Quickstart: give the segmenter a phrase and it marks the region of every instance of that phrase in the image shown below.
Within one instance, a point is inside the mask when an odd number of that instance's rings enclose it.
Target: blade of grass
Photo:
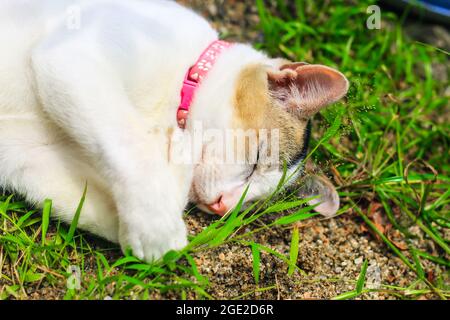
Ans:
[[[48,229],[49,225],[51,211],[52,205],[52,201],[48,199],[47,198],[44,202],[42,213],[42,221],[41,240],[41,244],[45,246],[45,242]]]
[[[366,273],[368,266],[368,260],[366,259],[363,264],[357,281],[355,290],[357,294],[360,294],[362,291],[364,287],[366,275]]]
[[[358,214],[364,221],[386,244],[390,249],[396,253],[399,258],[415,273],[419,276],[419,274],[415,267],[391,241],[383,234],[361,210],[357,206],[352,200],[350,200],[355,210]],[[442,299],[446,299],[438,289],[433,286],[430,282],[425,279],[422,280]]]
[[[251,244],[252,257],[253,259],[252,260],[253,272],[254,278],[256,285],[259,285],[260,271],[260,252],[259,248],[255,243]]]
[[[68,244],[72,241],[77,227],[78,225],[79,218],[85,201],[87,190],[87,184],[86,182],[83,193],[73,219],[71,224],[67,235],[65,239],[65,243]]]
[[[289,259],[290,263],[288,269],[288,276],[292,276],[294,274],[296,263],[297,265],[297,260],[299,252],[299,231],[298,227],[294,227],[293,229],[291,242],[290,249],[290,257]]]

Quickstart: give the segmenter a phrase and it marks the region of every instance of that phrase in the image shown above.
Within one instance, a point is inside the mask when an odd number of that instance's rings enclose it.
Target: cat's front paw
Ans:
[[[119,229],[119,239],[121,247],[124,252],[128,249],[132,250],[133,255],[140,259],[150,263],[157,260],[170,250],[182,250],[187,244],[187,232],[186,227],[181,217],[153,217],[147,221],[138,220],[134,221],[121,222]]]

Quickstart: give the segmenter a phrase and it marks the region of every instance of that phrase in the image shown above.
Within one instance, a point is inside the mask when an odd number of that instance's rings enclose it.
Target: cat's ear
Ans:
[[[277,103],[287,110],[294,113],[303,118],[307,118],[312,116],[326,106],[337,101],[343,97],[348,92],[349,83],[345,76],[337,70],[321,65],[310,65],[303,62],[286,64],[276,69],[270,69],[268,72],[268,77],[270,94]]]
[[[304,199],[316,197],[308,202],[309,205],[317,205],[314,210],[319,213],[327,217],[334,216],[337,212],[339,208],[340,202],[338,194],[335,188],[328,178],[323,175],[310,174],[312,175],[307,175],[302,178],[302,183],[298,193],[299,197]]]

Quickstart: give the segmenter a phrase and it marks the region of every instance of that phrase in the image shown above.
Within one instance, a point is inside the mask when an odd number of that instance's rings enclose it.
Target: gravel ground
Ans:
[[[216,29],[221,33],[222,37],[232,40],[239,41],[247,41],[251,42],[259,38],[261,35],[257,28],[259,21],[258,13],[253,1],[225,0],[176,0],[185,6],[190,7],[208,19]]]
[[[332,219],[314,218],[298,224],[300,235],[298,266],[306,273],[302,275],[298,272],[289,278],[286,263],[272,255],[261,253],[261,271],[259,288],[273,287],[261,292],[255,292],[258,288],[253,280],[252,257],[250,247],[234,244],[223,245],[213,250],[197,254],[195,258],[200,272],[210,280],[211,286],[208,292],[213,296],[219,299],[235,298],[243,295],[250,299],[324,299],[334,297],[341,293],[353,290],[364,260],[367,259],[369,265],[366,276],[366,287],[380,290],[382,284],[406,287],[417,277],[403,262],[388,250],[382,242],[369,232],[360,218],[350,212]],[[285,256],[289,256],[292,227],[288,228],[275,228],[259,233],[249,239],[277,251]],[[186,218],[191,234],[195,234],[211,223],[216,218],[200,213],[195,213]],[[432,241],[424,240],[419,228],[413,227],[409,230],[419,236],[418,246],[436,252]],[[392,299],[396,297],[388,292],[375,292],[362,295],[362,299]],[[443,271],[434,265],[425,261],[423,266],[430,280]],[[387,234],[401,249],[406,249],[406,245],[401,240],[397,231],[393,231]],[[275,217],[264,217],[261,222],[266,224]]]

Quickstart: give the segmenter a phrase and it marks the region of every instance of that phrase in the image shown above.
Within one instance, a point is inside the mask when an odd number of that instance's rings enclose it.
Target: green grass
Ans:
[[[408,39],[404,35],[402,18],[382,10],[383,24],[382,30],[367,30],[365,22],[367,18],[366,9],[372,1],[358,1],[351,5],[346,1],[292,1],[295,5],[279,0],[270,9],[265,1],[256,1],[259,10],[264,41],[256,45],[274,56],[283,56],[293,60],[324,64],[338,68],[351,80],[351,88],[347,100],[324,111],[314,119],[315,133],[309,157],[333,173],[342,201],[341,213],[348,214],[366,224],[379,238],[380,246],[385,246],[416,274],[417,278],[406,288],[384,284],[377,290],[365,287],[367,261],[363,264],[359,277],[346,281],[354,285],[354,290],[342,293],[334,299],[352,299],[371,292],[383,292],[402,299],[416,298],[426,294],[443,299],[450,297],[450,290],[445,273],[450,263],[449,239],[444,237],[450,226],[449,129],[448,123],[449,99],[443,95],[447,84],[436,81],[433,76],[433,64],[447,62],[449,54],[443,50]],[[208,292],[210,280],[200,273],[192,254],[232,243],[250,247],[253,258],[253,276],[256,284],[261,282],[260,258],[263,253],[275,256],[287,265],[286,278],[295,272],[304,273],[296,263],[301,239],[298,229],[291,227],[295,222],[313,217],[312,208],[303,206],[305,202],[287,194],[277,194],[241,212],[240,205],[224,219],[216,221],[190,240],[190,245],[180,252],[170,252],[158,263],[148,265],[129,255],[122,256],[116,247],[75,230],[76,218],[71,227],[49,220],[51,201],[46,201],[42,211],[32,210],[24,203],[9,195],[0,196],[0,299],[12,298],[23,299],[29,297],[31,290],[47,287],[62,290],[66,299],[119,298],[150,298],[156,292],[171,292],[182,299],[194,291],[197,298],[210,299]],[[285,255],[270,248],[267,244],[254,242],[252,236],[274,226],[283,226],[292,236],[289,253]],[[394,229],[398,229],[408,249],[399,249],[397,244],[377,228],[369,213],[377,205]],[[80,266],[81,273],[81,289],[64,289],[72,265]],[[419,228],[424,238],[433,242],[436,249],[433,253],[417,245],[419,239],[410,231],[412,226]],[[423,267],[425,262],[439,265],[443,272],[430,281],[427,277]],[[258,224],[258,218],[280,212],[287,212],[266,225]],[[249,297],[256,291],[262,292],[276,288],[274,284],[266,287],[258,287],[235,298]],[[342,281],[342,279],[323,278],[301,280],[307,283]]]

